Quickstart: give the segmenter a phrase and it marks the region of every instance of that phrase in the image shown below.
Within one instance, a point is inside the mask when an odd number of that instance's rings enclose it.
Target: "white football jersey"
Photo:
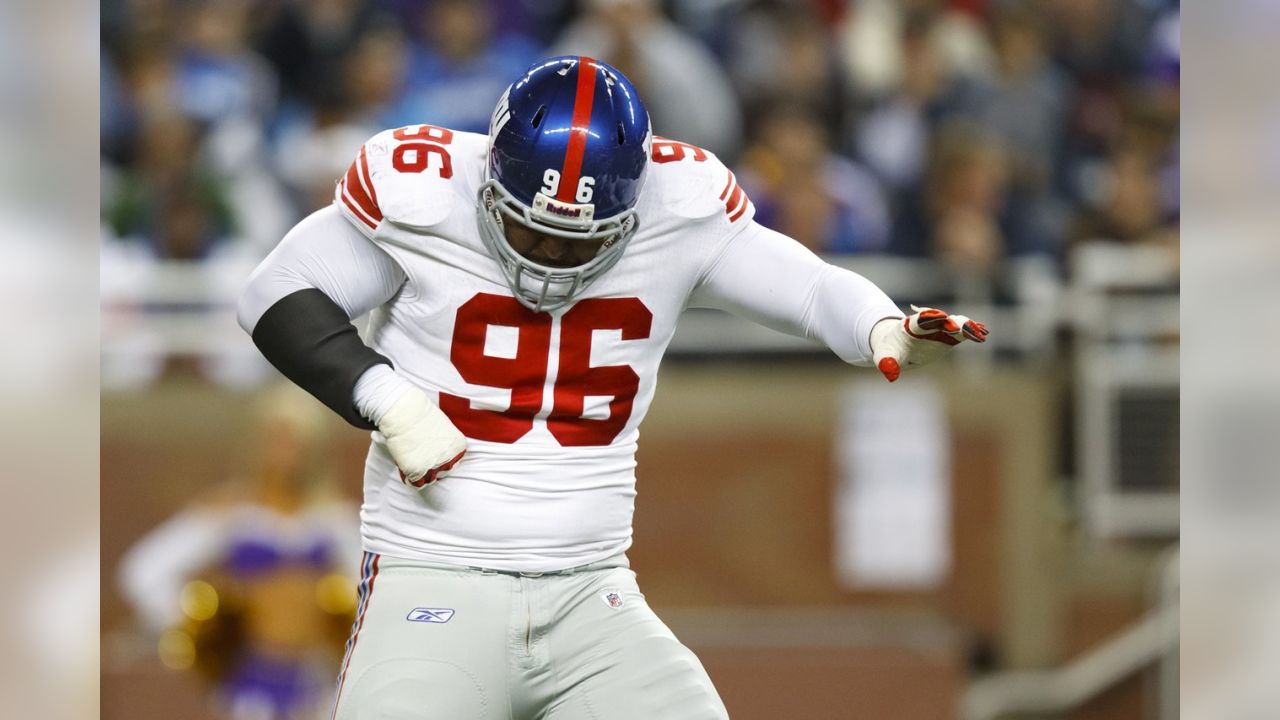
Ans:
[[[637,207],[639,228],[619,261],[564,309],[536,314],[515,300],[498,266],[483,244],[477,220],[477,190],[486,177],[488,137],[425,125],[385,131],[368,141],[336,188],[335,203],[348,220],[398,263],[407,279],[396,296],[373,311],[365,341],[394,362],[397,371],[424,389],[469,440],[466,455],[444,479],[420,491],[404,485],[386,448],[375,440],[366,461],[362,530],[369,552],[455,564],[531,572],[563,569],[604,559],[630,547],[635,491],[635,456],[640,424],[654,395],[659,365],[681,312],[692,303],[733,309],[780,329],[824,340],[848,361],[864,364],[869,359],[868,322],[899,313],[895,305],[864,278],[825,265],[793,241],[753,223],[753,206],[730,172],[711,152],[657,137]],[[754,262],[763,281],[694,303],[714,272],[743,275]],[[761,251],[729,253],[751,227],[760,235]],[[831,326],[839,326],[838,339],[827,338]]]

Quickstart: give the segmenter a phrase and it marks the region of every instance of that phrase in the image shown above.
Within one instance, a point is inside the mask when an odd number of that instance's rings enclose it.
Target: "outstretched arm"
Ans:
[[[820,341],[846,362],[863,367],[875,364],[890,381],[896,380],[903,366],[923,364],[935,358],[939,351],[966,339],[984,341],[987,330],[978,323],[928,308],[908,317],[871,281],[851,271],[832,266],[789,237],[753,222],[723,242],[704,269],[690,301],[691,306],[721,308],[777,330]]]

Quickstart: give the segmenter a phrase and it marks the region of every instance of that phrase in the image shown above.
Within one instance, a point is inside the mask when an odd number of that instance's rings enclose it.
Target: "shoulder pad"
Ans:
[[[652,170],[655,174],[663,205],[678,216],[689,219],[703,219],[722,214],[732,223],[744,217],[749,219],[754,213],[754,208],[733,174],[713,153],[689,144],[655,137],[651,152]]]
[[[454,174],[453,131],[428,124],[383,131],[366,142],[336,188],[334,201],[359,229],[371,236],[383,220],[411,229],[426,229],[443,222],[460,202],[460,197],[452,181]]]

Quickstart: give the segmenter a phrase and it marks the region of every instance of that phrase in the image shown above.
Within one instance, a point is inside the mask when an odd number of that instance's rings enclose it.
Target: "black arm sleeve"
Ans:
[[[376,429],[374,425],[360,415],[353,402],[354,385],[364,372],[377,364],[393,365],[389,359],[365,345],[344,311],[319,289],[297,290],[275,302],[259,319],[252,333],[252,339],[264,356],[286,377],[318,399],[354,426],[364,429]]]

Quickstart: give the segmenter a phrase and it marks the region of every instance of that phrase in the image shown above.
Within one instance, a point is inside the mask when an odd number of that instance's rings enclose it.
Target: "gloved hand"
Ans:
[[[417,387],[409,386],[385,413],[378,424],[378,428],[392,457],[399,468],[402,481],[414,488],[423,488],[441,478],[463,458],[467,445],[465,437],[439,408]]]
[[[898,380],[904,366],[917,366],[932,362],[950,348],[965,340],[985,342],[989,332],[983,324],[961,315],[951,315],[935,308],[919,308],[912,305],[913,314],[903,319],[885,319],[874,325],[871,334],[871,344],[875,365],[890,382]]]

